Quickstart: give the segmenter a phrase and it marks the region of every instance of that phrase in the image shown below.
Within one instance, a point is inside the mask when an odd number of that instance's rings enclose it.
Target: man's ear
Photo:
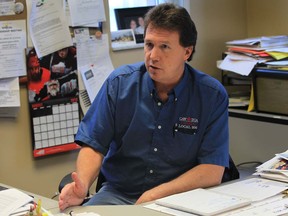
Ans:
[[[194,46],[193,48],[193,46],[190,46],[185,48],[185,53],[184,60],[186,61],[191,55],[193,51]]]

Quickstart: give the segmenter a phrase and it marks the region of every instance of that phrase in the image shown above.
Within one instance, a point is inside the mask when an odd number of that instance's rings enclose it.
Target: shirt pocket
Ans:
[[[165,159],[169,164],[173,165],[182,166],[188,164],[195,164],[197,160],[197,154],[199,147],[199,138],[197,134],[192,134],[180,132],[179,131],[174,133],[172,138],[168,139],[164,142],[163,150]]]

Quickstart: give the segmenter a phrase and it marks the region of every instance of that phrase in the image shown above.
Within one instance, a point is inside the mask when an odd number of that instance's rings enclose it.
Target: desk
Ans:
[[[165,213],[146,208],[144,206],[140,205],[102,205],[98,206],[81,206],[71,207],[62,212],[69,215],[69,213],[71,210],[75,213],[92,212],[99,214],[101,216],[115,216],[119,215],[132,216],[166,216],[171,215]],[[43,197],[32,193],[26,192],[26,193],[34,196],[35,201],[36,201],[41,198],[43,207],[54,215],[61,213],[58,208],[58,201]],[[8,186],[0,184],[0,185],[8,187],[10,186]],[[240,180],[235,180],[236,182],[242,180],[238,179]],[[228,184],[232,182],[228,182],[224,184]],[[282,216],[286,215],[287,216],[288,214],[283,214]]]
[[[116,216],[118,215],[123,216],[121,215],[130,216],[168,216],[168,214],[163,213],[153,210],[144,207],[140,205],[102,205],[98,206],[92,206],[78,207],[74,207],[66,209],[63,213],[64,213],[68,214],[72,209],[74,213],[89,212],[94,212],[102,216]],[[59,210],[50,210],[52,214],[55,213],[53,214],[59,213]]]

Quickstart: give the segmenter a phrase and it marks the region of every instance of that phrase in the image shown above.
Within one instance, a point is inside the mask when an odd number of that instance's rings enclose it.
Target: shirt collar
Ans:
[[[174,95],[174,99],[178,100],[177,99],[185,88],[186,85],[189,80],[189,71],[187,67],[186,62],[184,68],[184,73],[182,78],[181,80],[174,88],[169,94],[170,96],[170,94]],[[148,70],[145,74],[148,84],[149,92],[151,96],[155,95],[156,91],[153,80],[151,78],[148,72]]]

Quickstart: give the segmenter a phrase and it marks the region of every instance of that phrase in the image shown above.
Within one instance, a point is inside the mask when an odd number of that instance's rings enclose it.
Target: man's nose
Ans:
[[[151,51],[150,54],[150,59],[154,61],[158,61],[160,56],[159,50],[158,49],[154,47]]]

